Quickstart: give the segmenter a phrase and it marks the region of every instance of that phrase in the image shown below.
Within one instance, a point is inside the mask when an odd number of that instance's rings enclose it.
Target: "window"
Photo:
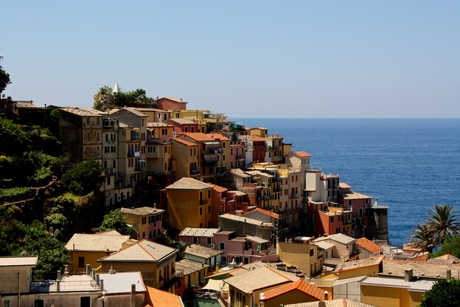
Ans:
[[[78,257],[78,268],[83,268],[85,265],[85,258],[83,257]]]
[[[226,146],[225,142],[224,141],[222,144],[222,148],[224,148],[225,150]]]
[[[192,240],[193,244],[198,244],[198,237],[193,237]]]
[[[310,249],[310,256],[311,258],[314,254],[314,249]]]
[[[142,224],[146,224],[146,217],[144,217],[146,216],[142,217]]]
[[[220,242],[219,245],[219,250],[225,250],[225,242]]]
[[[210,237],[209,236],[206,240],[206,242],[208,245],[212,244],[212,238]]]
[[[4,300],[3,303],[3,307],[10,307],[10,300]]]
[[[222,161],[226,161],[226,157],[224,153],[222,156]]]
[[[90,297],[81,297],[80,300],[80,307],[88,307],[92,306],[90,304]]]
[[[330,218],[330,223],[334,223],[334,218],[332,215]]]
[[[34,302],[34,307],[44,307],[44,300],[36,299]]]

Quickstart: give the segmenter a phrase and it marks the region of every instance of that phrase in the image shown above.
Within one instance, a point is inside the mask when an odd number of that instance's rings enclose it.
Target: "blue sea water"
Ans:
[[[345,182],[352,186],[352,190],[377,198],[380,204],[385,203],[389,205],[389,237],[392,245],[400,246],[409,240],[413,227],[424,221],[430,209],[436,204],[450,204],[455,206],[459,215],[460,165],[460,119],[287,119],[229,118],[248,127],[267,127],[269,134],[284,134],[284,142],[293,144],[293,151],[305,151],[311,154],[311,166],[322,169],[324,173],[339,173],[341,182]]]

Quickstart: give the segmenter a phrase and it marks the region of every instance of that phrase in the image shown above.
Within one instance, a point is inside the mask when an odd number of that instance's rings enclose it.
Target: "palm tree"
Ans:
[[[451,205],[435,205],[434,209],[431,209],[428,215],[426,224],[428,229],[431,234],[433,242],[435,246],[441,244],[448,238],[453,236],[459,232],[458,224],[458,220],[457,216],[455,212],[455,208]]]
[[[416,252],[419,253],[423,253],[425,252],[432,253],[433,250],[435,246],[432,234],[430,230],[426,224],[418,224],[414,229],[411,237],[409,241],[410,244],[414,247],[420,249],[420,252]]]

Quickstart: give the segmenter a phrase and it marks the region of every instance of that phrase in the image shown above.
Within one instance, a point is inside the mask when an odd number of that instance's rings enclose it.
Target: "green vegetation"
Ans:
[[[126,224],[126,215],[122,214],[120,209],[116,209],[109,212],[109,213],[105,215],[101,226],[98,228],[98,232],[101,232],[111,230],[115,230],[124,235],[131,235],[136,233],[135,229],[134,229]]]
[[[55,277],[56,270],[70,262],[64,246],[74,232],[90,232],[102,219],[105,209],[100,190],[103,178],[101,165],[93,160],[78,164],[72,165],[62,155],[61,143],[49,129],[41,126],[28,126],[20,125],[9,119],[0,118],[0,192],[0,256],[39,256],[33,278],[37,280]],[[53,116],[59,115],[56,110]]]
[[[124,106],[131,107],[156,107],[156,100],[146,95],[146,91],[142,89],[137,89],[133,91],[127,92],[123,92],[113,93],[113,89],[109,86],[106,85],[100,89],[94,96],[94,103],[93,108],[98,110],[103,111],[109,110],[115,108],[123,108]]]
[[[75,164],[64,173],[61,178],[63,183],[68,189],[70,191],[76,195],[81,196],[85,195],[91,192],[97,192],[100,188],[104,178],[102,172],[102,167],[99,163],[94,160],[87,160],[86,162],[82,163]]]
[[[460,236],[456,235],[446,240],[441,246],[439,250],[438,250],[434,253],[430,255],[430,258],[434,258],[442,256],[448,254],[452,255],[458,258],[460,258]]]
[[[432,288],[424,293],[421,305],[421,307],[437,307],[441,306],[446,307],[456,307],[460,306],[460,280],[456,279],[452,279],[448,280],[440,280],[436,281]]]
[[[456,214],[455,209],[452,205],[435,205],[434,209],[431,209],[426,219],[425,223],[417,225],[413,231],[410,243],[419,248],[423,252],[427,252],[431,253],[437,247],[441,246],[445,241],[459,233],[459,229],[457,223],[458,219]]]
[[[11,84],[10,75],[4,70],[3,70],[0,65],[0,94],[6,89],[7,85]]]

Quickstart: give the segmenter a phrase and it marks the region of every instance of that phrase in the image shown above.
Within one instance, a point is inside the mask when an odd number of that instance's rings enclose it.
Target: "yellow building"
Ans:
[[[96,269],[99,265],[97,261],[98,259],[122,249],[123,243],[130,239],[130,235],[122,235],[116,231],[111,231],[93,234],[83,234],[77,233],[72,236],[65,246],[69,254],[71,264],[69,267],[69,273],[82,273],[86,271],[85,267],[87,264]]]
[[[146,285],[159,289],[169,290],[167,291],[174,293],[174,286],[176,279],[175,261],[178,250],[170,247],[147,240],[142,240],[137,243],[127,248],[98,260],[102,265],[102,272],[109,272],[113,270],[117,272],[127,272],[140,271]]]
[[[373,304],[378,306],[393,307],[414,307],[421,305],[423,292],[430,290],[435,281],[429,280],[410,281],[398,278],[369,277],[359,283],[361,284],[361,302],[369,304]]]
[[[277,253],[279,258],[284,264],[289,265],[294,265],[299,269],[309,278],[318,274],[321,273],[323,265],[323,254],[321,249],[317,246],[313,244],[304,243],[278,242],[277,247]]]
[[[284,284],[292,282],[292,280],[273,269],[267,266],[251,269],[244,273],[226,279],[223,281],[229,285],[229,293],[230,305],[234,307],[244,307],[246,306],[251,307],[260,306],[260,294],[269,290],[280,286]]]
[[[374,257],[341,263],[337,266],[334,275],[340,279],[344,279],[353,277],[364,276],[376,276],[383,271],[383,262],[384,256]]]
[[[170,227],[177,227],[181,231],[186,227],[215,227],[218,225],[212,225],[212,209],[211,204],[212,192],[213,186],[192,178],[185,177],[166,187],[167,195],[167,205],[170,222]]]

